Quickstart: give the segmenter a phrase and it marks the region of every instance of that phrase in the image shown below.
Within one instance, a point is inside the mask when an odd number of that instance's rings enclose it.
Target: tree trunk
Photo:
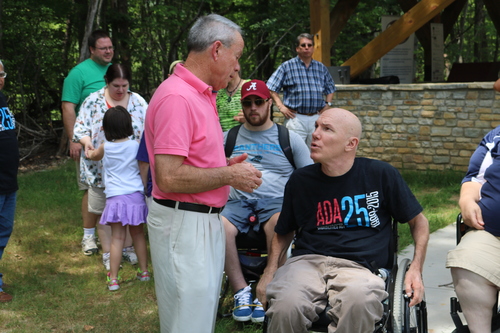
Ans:
[[[484,4],[482,0],[475,0],[474,24],[474,53],[473,62],[481,62],[485,61],[483,52],[484,48],[484,43],[486,39],[484,28],[485,12],[484,8]]]
[[[3,44],[2,40],[3,34],[3,28],[2,24],[3,12],[3,0],[0,0],[0,56],[4,56]]]
[[[111,20],[111,25],[113,33],[113,44],[115,45],[116,49],[115,53],[120,55],[118,61],[131,70],[131,61],[129,41],[130,37],[130,18],[128,12],[128,1],[122,0],[115,0],[111,2],[111,9],[113,13],[117,13],[118,20],[114,19]]]
[[[83,38],[80,51],[80,55],[78,63],[82,62],[90,56],[90,53],[88,47],[88,38],[92,32],[97,11],[100,5],[101,0],[91,0],[90,5],[88,9],[87,18],[85,28],[84,38]]]

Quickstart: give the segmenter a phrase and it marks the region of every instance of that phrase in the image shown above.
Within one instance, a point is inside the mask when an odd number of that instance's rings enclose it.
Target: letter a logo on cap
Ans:
[[[249,91],[252,90],[256,91],[257,89],[257,82],[250,82],[250,84],[248,88],[245,90]]]
[[[241,91],[241,99],[245,99],[248,96],[257,96],[264,99],[269,99],[270,97],[269,89],[267,88],[266,83],[260,80],[252,80],[247,82],[242,86]]]

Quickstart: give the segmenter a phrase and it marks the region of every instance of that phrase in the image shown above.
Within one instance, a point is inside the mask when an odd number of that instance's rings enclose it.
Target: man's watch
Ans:
[[[326,102],[328,105],[328,106],[332,107],[330,106],[333,106],[333,103],[331,102]]]

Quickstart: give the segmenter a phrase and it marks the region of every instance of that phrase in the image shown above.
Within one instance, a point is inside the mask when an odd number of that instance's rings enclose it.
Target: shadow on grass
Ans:
[[[5,280],[11,287],[7,291],[15,297],[11,303],[0,304],[0,332],[113,332],[159,332],[159,323],[153,281],[141,282],[135,279],[135,268],[124,264],[121,274],[123,282],[119,291],[111,293],[106,288],[106,274],[99,256],[82,256],[80,245],[82,226],[80,212],[82,193],[77,190],[74,161],[69,161],[57,169],[21,175],[19,179],[20,187],[16,214],[15,229],[0,265]],[[453,222],[458,211],[456,203],[461,176],[453,173],[402,173],[424,208],[424,214],[428,217],[433,231]],[[231,317],[217,320],[215,333],[239,332],[250,333],[261,332],[261,325],[234,322]],[[400,244],[404,248],[412,240],[401,237]],[[231,306],[233,295],[228,295],[226,302]],[[399,233],[410,234],[401,225]]]

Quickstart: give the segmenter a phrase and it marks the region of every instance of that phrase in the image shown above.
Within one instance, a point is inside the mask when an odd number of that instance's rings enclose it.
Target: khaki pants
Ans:
[[[383,308],[382,301],[388,297],[385,287],[385,282],[366,268],[352,261],[318,255],[305,255],[290,258],[276,273],[274,278],[267,288],[267,296],[269,308],[266,314],[269,318],[268,333],[284,332],[291,333],[306,333],[312,322],[318,319],[318,314],[324,310],[328,301],[332,307],[328,312],[328,316],[334,320],[328,328],[328,332],[344,333],[372,333],[376,322],[380,320],[383,314]]]
[[[201,333],[214,331],[217,310],[224,265],[225,235],[223,227],[219,214],[208,214],[192,212],[163,206],[154,201],[149,205],[148,224],[148,230],[152,262],[154,270],[155,287],[159,313],[161,333],[193,332]]]
[[[300,135],[305,142],[310,150],[312,139],[312,135],[315,129],[315,122],[319,119],[319,114],[311,115],[311,116],[295,113],[296,118],[286,119],[284,125],[290,130]]]

